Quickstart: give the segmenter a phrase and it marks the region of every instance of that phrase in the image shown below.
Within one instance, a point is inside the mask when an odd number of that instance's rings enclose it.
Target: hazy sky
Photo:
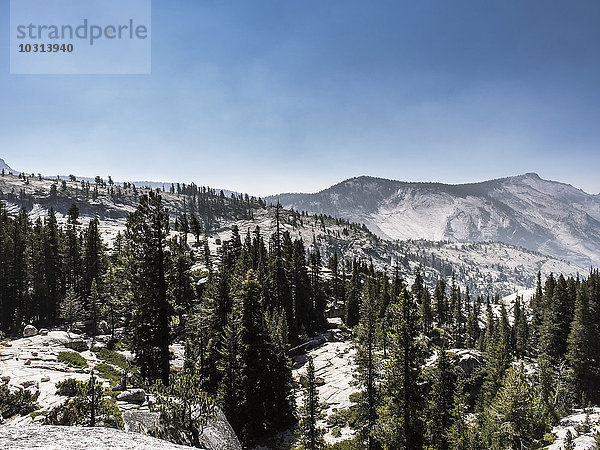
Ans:
[[[110,175],[115,179],[195,182],[260,195],[290,191],[316,191],[347,178],[363,174],[395,179],[460,183],[537,171],[542,177],[567,182],[593,193],[600,193],[600,4],[599,0],[406,1],[296,0],[263,1],[185,0],[152,2],[152,75],[70,75],[64,76],[10,75],[8,52],[9,0],[0,0],[0,34],[5,41],[4,58],[0,58],[0,157],[15,169],[48,174]]]

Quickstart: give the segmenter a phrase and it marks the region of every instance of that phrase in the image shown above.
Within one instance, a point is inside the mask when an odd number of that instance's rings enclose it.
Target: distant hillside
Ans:
[[[592,195],[570,185],[542,179],[536,174],[529,173],[524,175],[470,184],[450,185],[438,183],[412,183],[368,177],[360,177],[347,180],[315,194],[283,194],[266,198],[267,202],[275,203],[278,199],[284,207],[311,213],[321,213],[363,223],[382,238],[404,240],[408,239],[447,240],[457,242],[498,241],[536,251],[573,262],[582,266],[600,265],[600,195]]]
[[[0,171],[4,170],[6,173],[13,172],[11,173],[16,173],[16,171],[15,171],[10,167],[8,165],[4,160],[0,158]]]
[[[538,270],[545,274],[552,272],[571,275],[588,272],[585,268],[539,253],[500,243],[488,242],[466,244],[425,240],[390,241],[377,236],[364,226],[325,216],[306,215],[287,210],[280,213],[282,227],[294,238],[301,237],[308,247],[319,250],[325,267],[328,258],[335,252],[347,260],[355,259],[392,273],[397,270],[410,283],[417,267],[421,266],[427,284],[432,288],[439,278],[450,278],[454,272],[459,285],[470,288],[472,293],[507,295],[517,290],[534,287]],[[10,213],[17,213],[20,208],[26,208],[32,220],[46,217],[50,208],[55,209],[59,223],[64,224],[69,207],[75,202],[80,211],[80,221],[85,224],[90,218],[96,216],[100,218],[100,225],[105,241],[110,244],[118,231],[125,230],[125,219],[138,205],[140,196],[148,190],[131,184],[111,185],[103,181],[97,183],[80,180],[74,181],[5,175],[0,177],[0,197]],[[181,194],[161,190],[163,201],[170,213],[172,228],[177,217],[184,213],[197,215],[202,227],[202,234],[206,233],[214,257],[219,258],[220,242],[229,239],[232,227],[236,224],[242,233],[253,232],[257,226],[268,244],[275,230],[275,207],[268,207],[264,201],[241,194],[226,195],[214,190],[193,185],[181,185]]]

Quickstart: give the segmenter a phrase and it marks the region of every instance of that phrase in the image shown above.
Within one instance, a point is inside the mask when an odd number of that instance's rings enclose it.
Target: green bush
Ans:
[[[111,350],[107,348],[101,348],[97,349],[95,348],[91,350],[93,350],[98,358],[107,364],[111,364],[124,369],[128,369],[128,363],[124,355],[121,354],[114,350]]]
[[[327,417],[327,424],[331,426],[338,427],[342,428],[348,425],[351,417],[351,413],[350,409],[341,409],[334,412]]]
[[[328,450],[361,450],[364,448],[361,443],[357,438],[353,438],[355,439],[350,439],[338,442],[334,444],[328,446]]]
[[[25,415],[30,413],[37,409],[36,401],[39,395],[38,393],[32,395],[29,391],[25,390],[12,393],[8,387],[7,383],[0,383],[0,415],[5,419],[9,418],[17,414],[21,415]]]
[[[76,425],[93,426],[100,425],[110,427],[119,428],[123,428],[123,421],[115,400],[112,396],[112,391],[102,388],[100,382],[94,376],[94,380],[90,379],[87,383],[76,381],[68,384],[77,386],[77,394],[64,403],[50,410],[46,415],[45,424],[71,426]],[[94,411],[95,423],[92,423],[92,410]]]
[[[73,397],[77,395],[79,390],[79,386],[83,383],[73,378],[70,378],[56,384],[56,394],[64,396]]]
[[[59,352],[58,357],[58,361],[66,364],[72,367],[86,368],[88,365],[86,359],[78,353],[76,352],[62,351],[64,352]]]
[[[103,363],[99,363],[101,364],[96,365],[94,369],[95,372],[98,377],[108,380],[111,385],[116,385],[120,382],[122,377],[122,373],[117,369],[116,369],[111,365]]]

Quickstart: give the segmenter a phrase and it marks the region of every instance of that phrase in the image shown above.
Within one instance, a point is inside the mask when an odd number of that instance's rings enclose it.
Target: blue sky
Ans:
[[[272,1],[154,0],[152,4],[152,75],[9,75],[9,0],[0,0],[0,36],[5,36],[4,58],[0,58],[0,158],[19,170],[49,174],[110,175],[115,179],[195,182],[260,195],[291,191],[313,192],[347,178],[364,174],[395,179],[460,183],[537,171],[542,177],[567,182],[594,194],[600,192],[600,3],[596,0],[571,2],[543,0],[369,1],[335,0]]]

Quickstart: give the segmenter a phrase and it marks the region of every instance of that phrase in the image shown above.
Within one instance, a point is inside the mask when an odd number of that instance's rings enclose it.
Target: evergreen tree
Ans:
[[[57,308],[61,295],[61,272],[60,241],[59,230],[54,211],[51,207],[44,229],[43,241],[44,281],[41,309],[41,319],[50,322],[54,322],[57,317]]]
[[[84,308],[83,303],[79,297],[75,293],[72,287],[68,290],[67,294],[60,304],[59,311],[59,317],[66,321],[70,330],[77,321],[83,319],[84,313]]]
[[[534,410],[531,395],[531,388],[527,381],[522,366],[519,370],[512,368],[508,369],[502,381],[502,385],[494,399],[486,408],[484,415],[483,437],[491,449],[515,449],[530,448],[534,442],[535,435],[534,424]]]
[[[593,325],[590,321],[590,316],[588,294],[584,286],[581,284],[577,290],[577,294],[574,317],[571,326],[566,357],[568,368],[568,379],[573,399],[578,402],[581,398],[583,392],[589,397],[592,393],[590,391],[593,385],[593,379],[591,374],[590,359],[592,352],[590,343],[590,339],[593,335]]]
[[[418,306],[411,294],[404,287],[397,302],[390,305],[390,315],[391,321],[389,329],[390,339],[390,357],[385,366],[382,401],[378,408],[374,436],[381,442],[385,449],[416,449],[421,448],[423,441],[423,427],[421,415],[422,407],[422,395],[419,380],[424,358],[420,343],[417,338],[421,327],[418,311]]]
[[[567,341],[572,318],[572,310],[567,289],[567,283],[564,277],[560,275],[555,285],[551,282],[546,285],[545,296],[547,300],[540,339],[541,352],[552,361],[556,362],[565,355],[567,348]]]
[[[445,349],[439,348],[437,362],[433,376],[433,381],[431,390],[429,394],[429,398],[427,410],[427,431],[426,436],[429,443],[433,448],[440,450],[445,450],[449,448],[448,433],[452,424],[452,417],[455,397],[456,385],[456,375],[454,374]]]
[[[358,264],[355,259],[352,265],[352,274],[347,291],[346,308],[346,313],[345,322],[348,327],[353,327],[357,325],[359,321],[360,309],[360,295],[362,290],[360,276],[358,270]]]
[[[243,374],[242,347],[242,327],[240,317],[236,312],[230,314],[229,319],[223,331],[220,349],[219,370],[221,374],[221,380],[218,392],[219,402],[225,415],[239,437],[243,425],[241,408],[245,401],[243,388],[244,382]]]
[[[446,434],[448,445],[452,450],[470,450],[475,449],[476,435],[471,424],[468,423],[467,418],[468,411],[467,394],[463,393],[460,386],[455,393],[451,415],[451,424]]]
[[[420,266],[416,268],[415,276],[415,280],[411,288],[411,292],[418,303],[420,308],[420,314],[422,318],[423,331],[426,335],[430,333],[432,329],[433,318],[431,306],[431,298],[427,289],[424,284],[423,278],[421,275],[421,268]]]
[[[472,306],[469,310],[467,318],[466,329],[465,347],[469,348],[475,348],[477,344],[478,340],[480,336],[479,319],[480,308],[477,299],[474,299]],[[468,287],[467,290],[467,297],[466,301],[468,302]]]
[[[436,308],[437,323],[440,328],[446,325],[448,320],[448,308],[446,294],[446,284],[444,280],[440,279],[437,283],[433,295]]]
[[[317,450],[326,448],[325,442],[323,438],[324,430],[317,426],[317,421],[322,418],[321,405],[320,407],[318,392],[316,383],[314,363],[312,358],[308,357],[306,377],[304,392],[304,400],[303,405],[300,410],[300,417],[298,429],[298,438],[299,442],[298,449]]]
[[[142,195],[138,208],[128,217],[126,234],[127,242],[127,274],[131,288],[132,308],[132,348],[136,356],[136,362],[144,379],[153,380],[162,380],[163,384],[169,385],[169,353],[171,307],[169,302],[166,275],[168,263],[165,250],[167,237],[169,230],[168,214],[163,205],[160,195],[150,191],[148,195]]]
[[[163,385],[160,381],[154,386],[156,397],[154,408],[160,413],[160,425],[158,435],[163,438],[167,438],[173,442],[200,447],[200,437],[209,420],[214,417],[214,404],[211,398],[202,389],[202,382],[196,373],[190,370],[185,370],[177,375],[171,374],[168,386]]]
[[[360,393],[358,406],[360,423],[359,434],[368,450],[378,448],[372,434],[376,419],[376,408],[379,403],[379,395],[377,387],[379,380],[379,361],[377,353],[377,337],[378,311],[375,296],[375,287],[372,279],[368,278],[365,286],[363,300],[361,306],[360,321],[356,331],[358,345],[356,359],[358,367],[355,377],[360,387]]]

